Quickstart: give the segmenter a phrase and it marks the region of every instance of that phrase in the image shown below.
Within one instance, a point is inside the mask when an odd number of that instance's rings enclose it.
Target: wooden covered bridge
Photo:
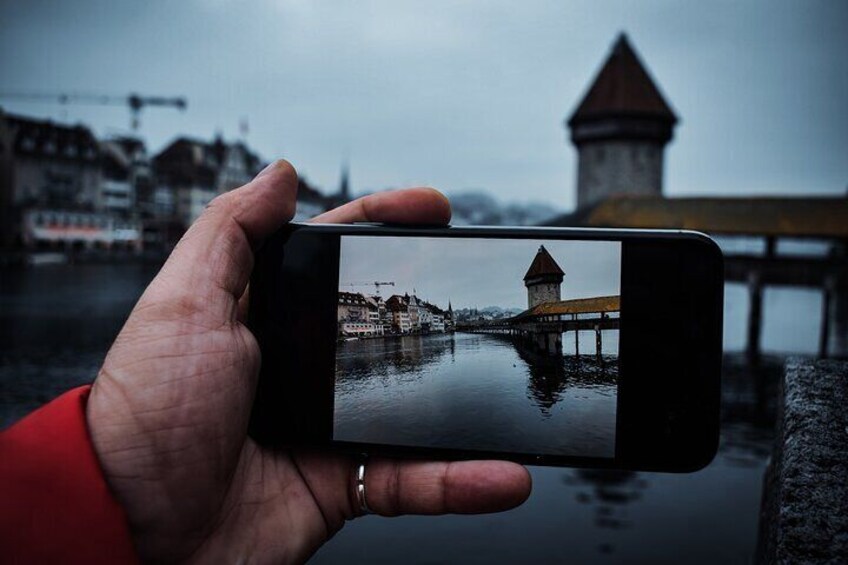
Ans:
[[[600,357],[602,352],[602,330],[618,330],[620,322],[620,296],[602,296],[602,297],[586,298],[540,303],[511,318],[465,325],[456,329],[472,333],[493,333],[513,336],[529,347],[541,353],[552,355],[559,355],[563,354],[562,335],[573,330],[575,338],[575,355],[580,356],[579,331],[594,331],[596,357]]]
[[[527,289],[528,309],[513,317],[497,320],[468,323],[457,325],[457,330],[473,333],[490,333],[505,334],[519,338],[526,345],[538,352],[549,355],[559,355],[563,354],[562,335],[570,331],[575,332],[575,355],[579,355],[579,331],[595,331],[596,356],[602,356],[602,330],[618,330],[620,321],[620,295],[561,300],[561,288],[566,274],[542,244],[538,250],[523,280]]]
[[[740,240],[740,249],[724,249],[726,282],[747,284],[750,299],[746,351],[749,361],[755,365],[760,356],[763,310],[763,291],[768,286],[798,287],[819,290],[822,294],[819,339],[819,357],[848,358],[848,200],[845,196],[829,197],[765,197],[751,198],[614,196],[597,205],[551,221],[548,225],[565,226],[683,229],[702,231],[730,243],[735,239]],[[801,244],[797,252],[784,251],[779,247],[783,242]],[[809,248],[817,244],[826,246],[826,252],[813,252]],[[754,249],[750,249],[752,243],[760,243]]]

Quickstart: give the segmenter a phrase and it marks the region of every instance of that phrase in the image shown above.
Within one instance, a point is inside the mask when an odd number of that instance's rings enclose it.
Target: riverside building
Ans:
[[[441,333],[452,330],[453,325],[453,314],[451,306],[446,311],[413,295],[393,295],[384,301],[381,296],[370,296],[360,293],[340,291],[338,295],[338,334],[340,338],[353,337],[370,337],[388,335],[398,335],[426,333]]]

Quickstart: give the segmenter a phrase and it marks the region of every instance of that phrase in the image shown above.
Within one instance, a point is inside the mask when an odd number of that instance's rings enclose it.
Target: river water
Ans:
[[[590,354],[552,359],[530,352],[506,336],[464,333],[452,333],[364,339],[340,343],[337,350],[334,421],[334,439],[381,444],[597,457],[614,457],[617,389],[617,356],[605,355],[600,361]]]
[[[510,512],[488,516],[410,517],[391,519],[368,517],[352,522],[316,555],[316,563],[429,563],[451,561],[511,563],[518,562],[701,562],[750,562],[755,546],[763,472],[771,446],[776,386],[782,360],[778,355],[767,356],[760,371],[750,372],[733,351],[742,348],[747,304],[743,288],[728,288],[725,331],[726,356],[722,388],[722,433],[719,454],[708,467],[697,473],[682,475],[546,468],[531,468],[535,489],[528,503]],[[0,427],[5,428],[28,412],[71,387],[93,379],[109,345],[135,301],[155,273],[154,267],[139,265],[79,265],[0,271]],[[820,298],[817,293],[787,290],[766,291],[764,341],[767,351],[815,352]],[[546,409],[551,414],[569,388],[538,386],[526,373],[512,383],[525,405],[511,408],[543,421]],[[466,346],[465,337],[457,335],[453,353]],[[450,345],[440,354],[438,363],[449,363]]]

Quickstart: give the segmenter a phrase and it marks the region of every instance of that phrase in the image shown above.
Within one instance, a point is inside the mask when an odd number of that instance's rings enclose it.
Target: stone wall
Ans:
[[[781,387],[775,449],[764,480],[757,562],[765,563],[848,563],[848,362],[792,358],[787,362]]]
[[[540,283],[528,286],[528,308],[531,308],[539,304],[547,302],[556,302],[561,300],[561,284],[557,283]]]
[[[663,158],[663,146],[655,141],[633,141],[609,141],[586,143],[579,146],[578,155],[577,207],[582,208],[595,204],[613,194],[646,195],[662,196]]]

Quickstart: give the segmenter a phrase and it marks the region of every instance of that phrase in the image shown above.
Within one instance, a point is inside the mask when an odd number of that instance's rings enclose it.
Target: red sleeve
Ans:
[[[88,433],[85,410],[90,387],[84,386],[70,391],[30,415],[0,434],[0,554],[4,563],[138,563],[123,510],[108,488]]]

